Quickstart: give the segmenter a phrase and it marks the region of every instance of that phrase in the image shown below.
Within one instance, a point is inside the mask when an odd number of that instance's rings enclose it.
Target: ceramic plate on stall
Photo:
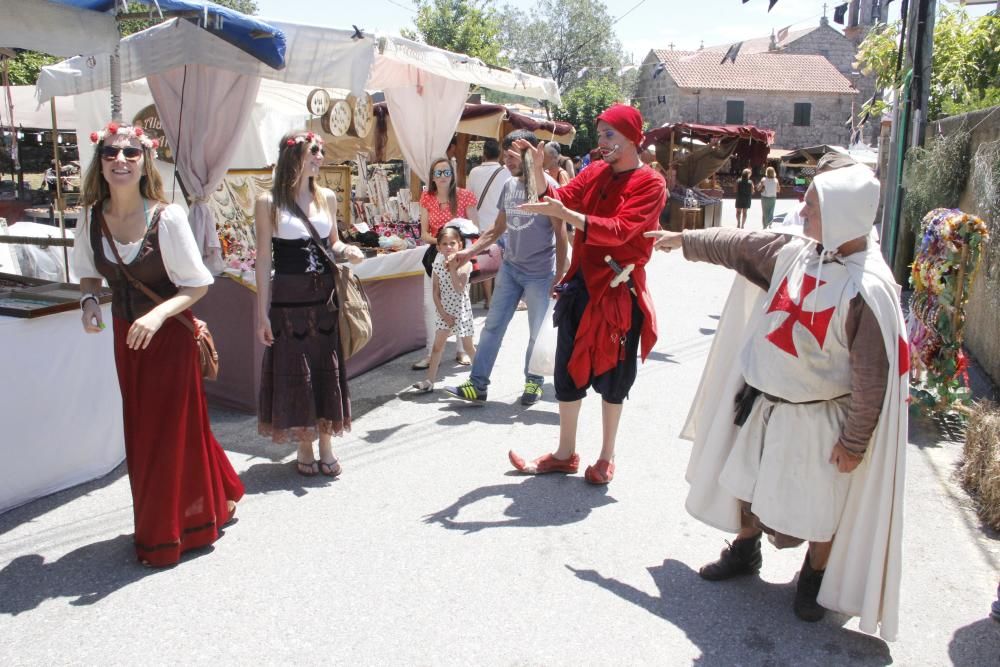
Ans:
[[[322,117],[322,126],[325,132],[335,137],[341,137],[347,135],[351,126],[352,114],[350,104],[345,100],[337,100],[331,104],[330,108],[326,114]]]

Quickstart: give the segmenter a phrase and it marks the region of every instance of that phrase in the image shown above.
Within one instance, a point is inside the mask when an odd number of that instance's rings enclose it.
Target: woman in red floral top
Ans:
[[[426,182],[428,186],[420,198],[421,210],[421,240],[428,244],[436,244],[436,233],[451,220],[455,218],[465,218],[477,223],[476,196],[469,190],[457,187],[454,168],[448,158],[440,158],[433,162]],[[431,279],[425,276],[424,287],[424,310],[426,331],[433,332],[435,309],[431,292]],[[427,369],[429,363],[433,336],[429,334],[427,338],[427,346],[425,357],[411,366],[415,370]],[[457,352],[456,361],[463,365],[470,365],[472,360],[458,348],[456,343]]]

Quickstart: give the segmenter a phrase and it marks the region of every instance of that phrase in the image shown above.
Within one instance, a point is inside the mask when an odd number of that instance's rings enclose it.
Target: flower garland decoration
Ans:
[[[145,148],[152,151],[154,159],[156,156],[156,152],[160,145],[159,140],[146,135],[142,127],[117,123],[113,121],[97,131],[91,132],[89,137],[92,145],[104,144],[110,137],[112,142],[120,138],[134,138]]]
[[[315,144],[322,146],[324,142],[323,138],[310,131],[303,134],[298,135],[293,138],[289,138],[285,143],[286,146],[291,147],[304,143]]]
[[[907,328],[914,370],[924,371],[923,385],[913,391],[919,406],[929,410],[949,409],[959,403],[968,403],[968,360],[962,349],[965,320],[965,306],[969,298],[983,244],[988,238],[987,227],[981,219],[956,209],[939,208],[931,211],[923,218],[919,245],[910,273],[910,283],[914,290],[907,319]]]

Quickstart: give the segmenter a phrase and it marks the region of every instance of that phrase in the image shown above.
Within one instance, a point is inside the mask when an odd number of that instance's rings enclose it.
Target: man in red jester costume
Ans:
[[[658,219],[665,202],[666,190],[663,178],[639,160],[639,148],[643,138],[641,113],[632,107],[616,103],[597,117],[598,148],[604,161],[594,164],[557,191],[544,182],[542,149],[535,149],[533,165],[541,201],[521,207],[566,222],[575,229],[571,265],[556,291],[560,294],[553,318],[558,329],[554,382],[560,410],[560,438],[558,450],[528,462],[511,450],[508,457],[517,470],[530,474],[577,472],[576,431],[582,400],[589,386],[602,396],[602,449],[598,461],[586,469],[585,479],[592,484],[607,484],[614,476],[615,440],[623,404],[635,379],[639,352],[644,360],[657,339],[655,314],[646,283],[645,266],[652,254],[652,242],[642,234],[659,229]]]

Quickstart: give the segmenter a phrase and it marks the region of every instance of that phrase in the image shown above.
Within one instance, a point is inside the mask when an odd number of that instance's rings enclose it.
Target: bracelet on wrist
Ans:
[[[80,305],[81,309],[83,309],[87,301],[92,299],[99,307],[100,303],[97,295],[92,293],[88,293],[83,295],[80,299]]]

